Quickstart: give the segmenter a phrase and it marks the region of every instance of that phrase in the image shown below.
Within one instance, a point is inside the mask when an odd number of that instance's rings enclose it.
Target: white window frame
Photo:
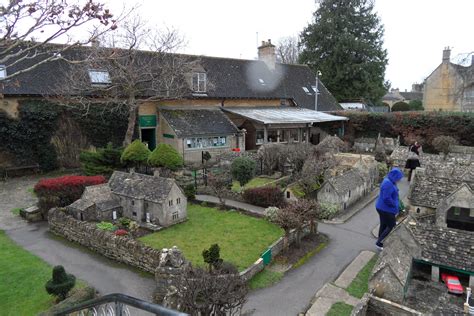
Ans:
[[[192,88],[193,92],[201,93],[206,92],[207,92],[207,74],[204,72],[194,72],[192,78]]]
[[[107,70],[93,69],[89,69],[88,72],[89,77],[92,85],[107,85],[111,84],[110,74]]]
[[[7,70],[5,65],[0,65],[0,80],[5,79],[7,76]]]
[[[186,145],[185,149],[188,150],[194,150],[214,148],[222,148],[229,147],[228,143],[227,136],[201,136],[199,137],[190,137],[185,139],[185,143]]]

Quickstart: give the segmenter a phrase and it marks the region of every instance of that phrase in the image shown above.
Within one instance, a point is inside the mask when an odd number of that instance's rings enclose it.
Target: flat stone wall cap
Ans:
[[[31,206],[23,210],[27,213],[34,213],[39,211],[39,208],[35,205],[33,206]]]

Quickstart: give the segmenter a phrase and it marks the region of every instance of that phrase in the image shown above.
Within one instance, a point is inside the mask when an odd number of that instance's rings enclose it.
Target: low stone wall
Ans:
[[[92,223],[78,220],[68,215],[60,209],[53,209],[49,211],[48,221],[49,223],[49,230],[53,233],[69,240],[80,244],[111,259],[136,267],[147,272],[154,273],[160,262],[160,251],[147,246],[139,241],[126,237],[116,236],[111,232],[102,230],[97,228],[95,223]]]
[[[256,261],[249,267],[240,273],[240,276],[247,281],[251,279],[255,275],[259,272],[263,270],[265,266],[262,258],[260,258]],[[272,259],[276,256],[283,250],[284,246],[284,238],[280,237],[277,241],[272,244],[268,249],[271,249]],[[310,224],[305,225],[301,234],[301,238],[306,237],[310,232]],[[289,244],[291,245],[296,239],[296,234],[297,236],[296,230],[291,230],[289,236]]]
[[[352,311],[351,316],[381,315],[394,316],[402,315],[407,316],[419,316],[424,315],[420,312],[403,305],[381,298],[375,296],[368,293],[365,293],[360,302],[356,305]]]

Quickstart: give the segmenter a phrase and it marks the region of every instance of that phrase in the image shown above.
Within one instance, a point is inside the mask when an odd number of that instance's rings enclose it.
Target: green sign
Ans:
[[[157,125],[157,116],[155,115],[140,115],[139,118],[139,123],[140,127],[156,127]]]
[[[263,259],[263,262],[265,266],[269,264],[271,261],[272,257],[272,253],[271,249],[266,250],[263,254],[262,252],[261,258]]]
[[[170,134],[165,134],[164,132],[163,137],[165,138],[169,138],[173,139],[174,137],[174,135]]]

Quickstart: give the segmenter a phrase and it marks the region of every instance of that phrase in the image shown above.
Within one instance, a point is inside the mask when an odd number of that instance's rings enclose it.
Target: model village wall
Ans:
[[[52,233],[62,236],[70,241],[78,243],[109,258],[138,268],[147,272],[154,273],[159,265],[161,252],[145,245],[139,241],[126,237],[113,235],[114,233],[97,228],[95,223],[77,220],[70,216],[60,209],[53,208],[49,212],[48,220],[49,224],[49,229]]]

